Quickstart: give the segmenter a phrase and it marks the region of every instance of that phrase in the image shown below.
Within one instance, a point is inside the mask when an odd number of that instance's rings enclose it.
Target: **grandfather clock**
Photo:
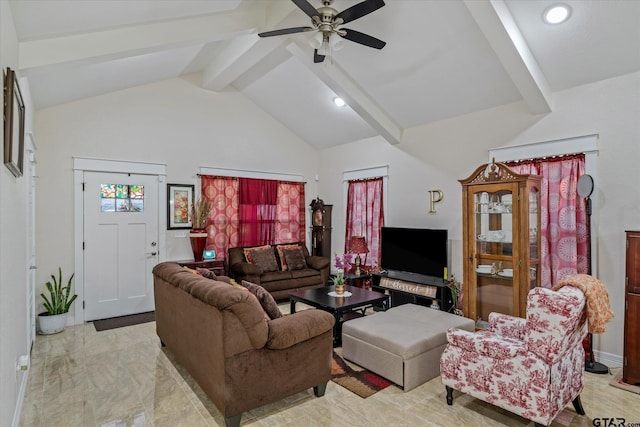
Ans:
[[[312,212],[311,220],[312,222],[312,255],[315,255],[330,258],[331,256],[331,217],[332,205],[326,205],[319,197],[312,201],[310,205]]]

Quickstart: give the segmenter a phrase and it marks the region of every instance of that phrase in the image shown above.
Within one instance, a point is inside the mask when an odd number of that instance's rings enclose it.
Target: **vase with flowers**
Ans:
[[[344,275],[346,271],[350,267],[355,255],[352,253],[346,253],[342,255],[335,255],[335,262],[334,264],[337,270],[337,274],[333,277],[332,281],[335,287],[336,294],[341,295],[344,293],[345,280]]]
[[[198,199],[191,206],[190,213],[192,225],[192,229],[190,232],[190,240],[195,261],[203,261],[203,253],[206,245],[207,233],[205,228],[207,219],[212,209],[212,204],[206,200]]]

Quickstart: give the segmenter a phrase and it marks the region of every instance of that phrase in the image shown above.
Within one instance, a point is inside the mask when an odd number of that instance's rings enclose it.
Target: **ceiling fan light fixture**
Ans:
[[[562,3],[558,3],[550,6],[546,9],[543,14],[543,18],[544,22],[552,25],[556,25],[565,22],[570,17],[571,13],[571,8],[566,4]]]
[[[334,97],[333,100],[334,104],[339,107],[343,107],[347,104],[346,103],[342,98],[338,97]]]
[[[310,38],[309,43],[313,49],[318,49],[322,46],[323,38],[323,33],[318,31]]]

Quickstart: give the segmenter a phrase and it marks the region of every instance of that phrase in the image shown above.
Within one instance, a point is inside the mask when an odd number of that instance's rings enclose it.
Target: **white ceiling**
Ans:
[[[553,111],[553,92],[640,70],[640,0],[563,0],[573,8],[569,22],[554,26],[542,22],[542,11],[557,0],[386,0],[386,6],[345,26],[387,41],[385,48],[378,51],[349,41],[322,64],[313,64],[308,33],[259,39],[257,32],[309,25],[311,20],[289,0],[217,0],[213,1],[133,0],[9,0],[19,40],[19,73],[29,78],[32,95],[37,109],[200,71],[204,90],[238,90],[314,147],[323,148],[381,135],[391,143],[400,142],[404,129],[492,107],[523,100],[533,115]],[[359,0],[336,0],[332,6],[340,12]],[[348,101],[349,106],[339,109],[331,103],[336,93]],[[308,0],[316,8],[321,0]]]

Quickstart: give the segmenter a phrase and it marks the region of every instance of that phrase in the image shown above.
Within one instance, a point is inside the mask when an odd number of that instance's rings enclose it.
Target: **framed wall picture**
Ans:
[[[194,185],[182,184],[167,184],[167,199],[168,203],[167,220],[167,229],[190,229],[192,226],[190,215],[190,209],[193,203]]]
[[[15,72],[8,67],[4,75],[4,106],[3,110],[4,124],[4,163],[14,176],[18,177],[23,175],[25,122],[25,108]]]

